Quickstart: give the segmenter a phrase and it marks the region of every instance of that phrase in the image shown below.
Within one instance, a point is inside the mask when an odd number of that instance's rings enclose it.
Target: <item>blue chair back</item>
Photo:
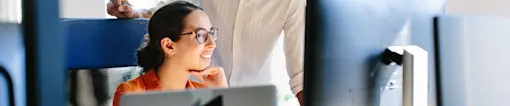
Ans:
[[[146,19],[64,19],[62,23],[64,27],[64,35],[68,39],[66,45],[68,69],[93,69],[117,67],[130,66],[137,66],[136,51],[140,46],[146,33],[146,31],[148,20]]]

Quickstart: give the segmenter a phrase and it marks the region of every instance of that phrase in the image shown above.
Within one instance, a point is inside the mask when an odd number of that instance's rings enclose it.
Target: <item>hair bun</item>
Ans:
[[[137,51],[137,57],[138,61],[137,61],[139,66],[141,66],[144,70],[144,71],[148,70],[153,69],[160,60],[161,52],[158,51],[158,50],[151,46],[147,46]]]

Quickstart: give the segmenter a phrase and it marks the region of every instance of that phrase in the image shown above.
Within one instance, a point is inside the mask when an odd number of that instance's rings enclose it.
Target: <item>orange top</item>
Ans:
[[[113,102],[113,106],[119,106],[120,104],[120,96],[121,96],[126,93],[142,92],[149,91],[156,91],[161,90],[159,83],[159,79],[157,77],[156,72],[152,71],[149,71],[143,75],[132,80],[126,82],[122,82],[117,88],[116,93],[115,91]],[[192,88],[190,89],[199,88],[205,88],[208,86],[192,81],[188,80],[187,85],[186,83],[186,88]]]

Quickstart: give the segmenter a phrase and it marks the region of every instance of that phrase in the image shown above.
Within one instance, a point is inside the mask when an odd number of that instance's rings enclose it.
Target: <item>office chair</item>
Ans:
[[[67,37],[66,46],[66,62],[69,70],[88,69],[90,74],[92,77],[94,93],[95,97],[99,104],[107,103],[106,102],[109,96],[108,87],[108,81],[106,75],[98,70],[99,69],[118,67],[135,66],[137,65],[136,56],[136,51],[140,46],[143,40],[143,37],[146,33],[146,29],[148,21],[147,19],[63,19],[62,21],[64,36]],[[77,102],[75,97],[76,87],[75,83],[77,74],[77,71],[72,71],[70,75],[71,88],[70,95],[71,104],[76,104]]]

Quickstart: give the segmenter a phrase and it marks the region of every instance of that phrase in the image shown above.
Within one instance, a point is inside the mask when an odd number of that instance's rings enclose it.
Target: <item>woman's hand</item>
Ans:
[[[215,87],[228,87],[228,85],[227,80],[224,71],[225,70],[221,67],[209,67],[204,70],[199,72],[197,71],[190,71],[190,74],[195,76],[199,78],[201,81],[203,83],[208,86]]]

